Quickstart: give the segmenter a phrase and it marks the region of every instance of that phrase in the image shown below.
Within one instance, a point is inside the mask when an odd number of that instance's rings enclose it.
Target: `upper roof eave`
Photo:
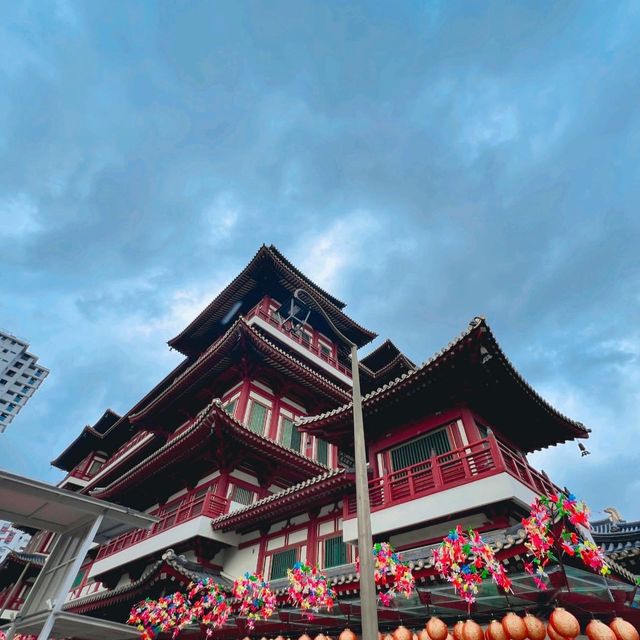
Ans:
[[[261,260],[268,259],[279,269],[287,274],[299,286],[308,286],[313,290],[314,294],[323,304],[324,310],[333,317],[334,323],[339,317],[352,330],[358,335],[354,341],[361,347],[377,337],[376,333],[366,329],[347,316],[344,312],[345,303],[330,295],[296,268],[273,246],[262,245],[252,259],[239,275],[213,300],[205,308],[182,332],[168,341],[168,345],[186,355],[192,351],[188,346],[190,338],[199,330],[206,326],[212,319],[221,306],[231,302],[235,294],[259,265]]]
[[[292,367],[305,372],[325,388],[325,392],[330,394],[336,399],[346,399],[350,394],[313,369],[292,356],[269,340],[260,332],[240,316],[225,333],[200,355],[196,361],[182,372],[179,376],[146,406],[136,413],[129,416],[132,423],[138,422],[146,416],[164,400],[181,387],[187,386],[189,378],[194,372],[203,367],[223,349],[231,344],[237,335],[244,334],[256,344],[260,342],[259,346],[286,360]]]
[[[484,318],[478,316],[470,322],[468,328],[446,346],[418,367],[403,374],[394,380],[366,394],[362,400],[363,409],[380,402],[401,392],[412,385],[423,376],[427,375],[444,361],[448,355],[461,345],[474,333],[486,335],[500,361],[509,373],[531,398],[562,423],[564,423],[572,435],[568,438],[559,438],[559,442],[579,438],[588,438],[588,432],[582,423],[569,418],[556,409],[540,396],[524,379],[517,371],[501,349]],[[350,419],[353,404],[349,402],[335,409],[317,415],[298,418],[296,424],[311,431]]]

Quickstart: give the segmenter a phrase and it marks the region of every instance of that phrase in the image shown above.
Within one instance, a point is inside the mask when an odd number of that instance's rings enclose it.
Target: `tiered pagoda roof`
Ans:
[[[325,405],[345,401],[351,395],[323,375],[293,356],[270,340],[257,328],[248,324],[244,318],[240,317],[209,347],[187,368],[179,375],[160,393],[146,405],[135,413],[130,414],[130,421],[135,424],[154,420],[159,412],[165,410],[174,402],[184,397],[190,391],[210,384],[225,372],[229,372],[248,350],[255,357],[252,362],[263,362],[270,371],[277,371],[286,376],[293,376],[297,383],[308,390],[310,399],[316,404],[320,394]]]
[[[406,355],[401,352],[391,340],[387,339],[373,351],[360,360],[361,380],[363,391],[367,393],[384,385],[402,375],[416,369],[415,365]]]
[[[264,295],[266,291],[277,289],[291,296],[297,288],[308,289],[316,298],[338,329],[359,346],[363,346],[375,338],[377,334],[359,325],[343,312],[345,304],[322,289],[290,263],[273,245],[269,246],[263,245],[242,272],[178,335],[169,341],[170,346],[186,355],[193,356],[201,351],[226,330],[225,320],[230,313],[245,313],[255,305]]]
[[[167,479],[171,473],[184,476],[184,462],[188,460],[191,471],[198,457],[206,458],[209,464],[222,464],[231,460],[241,468],[257,464],[262,472],[270,467],[274,484],[289,485],[292,481],[305,479],[327,472],[326,466],[262,435],[255,433],[227,413],[219,399],[215,399],[186,427],[178,431],[162,446],[103,488],[94,489],[91,494],[98,498],[113,499],[124,491],[133,490],[144,493],[147,487],[158,483],[157,476],[162,475],[162,484],[169,484]]]
[[[183,556],[176,554],[172,549],[168,549],[159,560],[149,565],[139,578],[115,588],[101,591],[68,602],[64,608],[77,613],[85,614],[96,610],[115,606],[124,603],[127,607],[148,596],[154,589],[161,592],[163,585],[168,585],[166,590],[170,592],[185,588],[191,582],[208,579],[212,580],[221,586],[227,588],[231,587],[231,582],[222,576],[218,570],[207,569],[196,563],[188,560]]]
[[[342,467],[311,478],[277,493],[272,494],[250,505],[220,516],[211,521],[214,530],[228,531],[232,530],[245,531],[255,530],[257,526],[266,523],[272,523],[284,518],[288,518],[309,510],[317,506],[323,506],[331,499],[338,499],[346,492],[354,487],[354,478]]]
[[[115,412],[108,408],[97,422],[92,426],[86,425],[80,434],[51,464],[63,470],[70,471],[90,453],[101,448],[105,440],[105,435],[109,430],[121,417]],[[106,445],[107,450],[110,445]]]
[[[461,335],[423,364],[364,396],[363,407],[367,432],[371,434],[390,426],[461,404],[467,404],[525,451],[531,451],[577,438],[588,438],[588,432],[582,423],[569,419],[544,400],[515,369],[498,344],[485,320],[477,316]],[[301,429],[342,445],[348,445],[351,432],[352,416],[352,404],[348,402],[339,408],[313,416],[299,418],[297,422]]]

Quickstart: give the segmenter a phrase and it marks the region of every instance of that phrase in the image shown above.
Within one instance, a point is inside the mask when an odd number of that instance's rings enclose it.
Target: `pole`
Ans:
[[[372,547],[371,515],[370,510],[369,487],[360,386],[359,370],[356,344],[351,345],[354,436],[354,449],[358,538],[358,547],[360,562],[360,592],[362,627],[362,640],[378,640],[378,627],[377,604]]]
[[[357,355],[357,346],[338,329],[319,303],[307,290],[298,288],[293,296],[303,302],[301,293],[312,300],[316,309],[323,317],[338,337],[351,348],[352,394],[354,433],[354,463],[356,487],[357,520],[358,526],[358,549],[360,561],[360,590],[362,633],[362,640],[378,640],[378,625],[377,604],[372,547],[372,540],[368,474],[361,397],[359,367]]]

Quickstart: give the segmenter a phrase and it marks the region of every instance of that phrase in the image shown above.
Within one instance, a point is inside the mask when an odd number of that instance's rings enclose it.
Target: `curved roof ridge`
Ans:
[[[236,332],[241,329],[251,332],[280,354],[290,360],[296,365],[306,370],[316,377],[321,379],[324,384],[332,388],[345,397],[349,393],[323,375],[307,365],[276,345],[247,321],[243,316],[239,316],[229,329],[205,350],[188,368],[183,371],[157,396],[146,406],[134,414],[130,414],[130,418],[134,423],[141,416],[145,414],[174,388],[178,384],[187,378],[189,374],[200,366],[212,355]]]

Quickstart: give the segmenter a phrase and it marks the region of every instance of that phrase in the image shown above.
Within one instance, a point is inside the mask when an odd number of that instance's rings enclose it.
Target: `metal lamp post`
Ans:
[[[314,303],[315,308],[323,317],[339,338],[350,347],[351,353],[354,454],[358,535],[358,547],[360,559],[360,589],[362,632],[362,640],[378,640],[378,624],[377,605],[372,548],[371,520],[366,451],[363,422],[359,369],[357,354],[357,345],[345,336],[335,325],[315,299],[307,290],[298,288],[294,293],[294,298],[305,304],[300,296],[303,294]]]

